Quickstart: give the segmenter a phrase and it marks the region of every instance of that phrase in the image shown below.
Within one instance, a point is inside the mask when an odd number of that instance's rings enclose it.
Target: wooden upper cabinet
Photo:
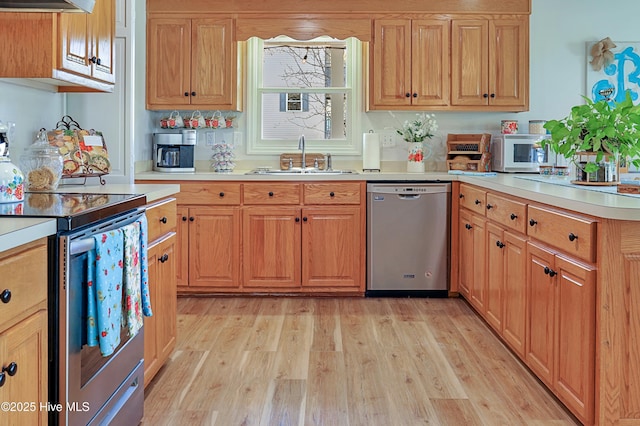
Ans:
[[[452,24],[451,65],[451,106],[472,107],[485,106],[497,110],[523,111],[528,109],[528,63],[529,59],[528,48],[528,18],[524,17],[509,19],[502,18],[486,19],[453,19]]]
[[[12,60],[0,61],[0,78],[24,78],[41,80],[47,84],[57,85],[60,92],[73,92],[94,91],[113,92],[115,77],[114,67],[115,5],[114,0],[97,0],[92,14],[78,13],[18,13],[8,12],[0,13],[0,22],[5,56]]]
[[[147,41],[147,109],[238,109],[237,43],[233,41],[233,19],[224,17],[199,19],[181,18],[148,18]]]
[[[92,14],[72,13],[59,13],[59,27],[61,43],[61,69],[65,70],[110,83],[115,83],[115,77],[113,63],[114,54],[115,10],[115,4],[113,0],[97,0]]]
[[[418,20],[402,19],[377,19],[374,23],[374,38],[370,80],[371,90],[370,109],[414,109],[411,107],[436,106],[444,106],[449,104],[449,51],[450,21],[442,19],[422,19]]]

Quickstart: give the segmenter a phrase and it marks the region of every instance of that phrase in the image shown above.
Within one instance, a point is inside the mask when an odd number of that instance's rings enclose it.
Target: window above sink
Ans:
[[[275,154],[285,151],[296,150],[299,136],[304,134],[310,148],[320,151],[330,151],[335,154],[358,155],[361,151],[359,123],[362,109],[362,43],[354,38],[339,40],[328,37],[321,37],[308,41],[300,41],[282,36],[266,40],[252,38],[248,40],[247,129],[247,154]]]

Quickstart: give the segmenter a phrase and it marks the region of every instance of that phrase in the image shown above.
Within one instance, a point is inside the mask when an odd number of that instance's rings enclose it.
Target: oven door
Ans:
[[[59,382],[58,386],[60,410],[59,423],[72,425],[91,424],[97,419],[104,419],[114,415],[122,419],[122,414],[118,415],[117,411],[123,411],[130,420],[126,424],[136,424],[142,419],[143,401],[143,357],[144,351],[143,328],[135,336],[129,337],[126,328],[121,329],[120,344],[110,356],[102,356],[98,346],[92,347],[87,346],[87,269],[88,253],[93,247],[92,235],[124,226],[137,220],[145,213],[138,210],[111,220],[107,220],[82,231],[60,236],[59,241],[61,252],[60,279],[59,293],[58,336]]]

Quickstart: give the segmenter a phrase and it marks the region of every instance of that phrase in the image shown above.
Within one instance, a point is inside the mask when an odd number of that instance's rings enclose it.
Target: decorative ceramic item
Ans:
[[[417,115],[417,119],[410,121],[405,121],[400,129],[396,129],[397,133],[401,135],[404,141],[408,142],[407,172],[412,173],[423,173],[425,169],[424,161],[431,155],[431,150],[423,144],[425,139],[433,137],[438,127],[435,119],[435,115],[423,113]]]
[[[407,172],[412,173],[424,173],[425,169],[424,160],[424,153],[423,144],[420,142],[409,142],[408,147]]]
[[[14,123],[4,124],[0,121],[0,203],[11,203],[23,201],[24,197],[24,176],[22,172],[16,165],[12,163],[9,157],[9,146],[15,127]]]
[[[501,123],[501,133],[504,134],[517,134],[518,132],[518,121],[516,120],[502,120]]]

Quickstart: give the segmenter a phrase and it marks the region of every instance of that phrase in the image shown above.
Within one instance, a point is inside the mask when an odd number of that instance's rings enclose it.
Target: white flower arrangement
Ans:
[[[432,138],[437,130],[438,126],[434,114],[421,113],[423,114],[417,114],[417,119],[410,121],[405,121],[401,129],[396,129],[397,133],[401,135],[406,142],[422,142],[427,138]]]

